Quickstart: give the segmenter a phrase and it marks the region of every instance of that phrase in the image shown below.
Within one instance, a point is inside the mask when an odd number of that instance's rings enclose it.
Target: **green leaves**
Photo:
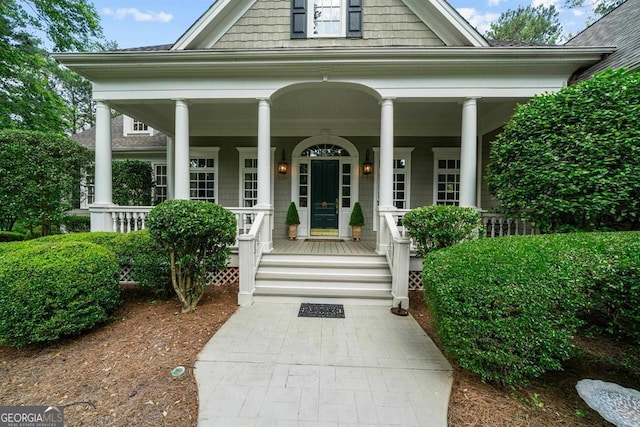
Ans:
[[[402,223],[408,230],[410,235],[416,239],[417,249],[417,255],[423,256],[432,251],[448,247],[461,242],[474,239],[481,234],[482,225],[480,216],[475,209],[452,206],[425,206],[410,211],[402,218]]]
[[[526,218],[545,232],[573,229],[596,230],[640,228],[638,214],[640,207],[640,74],[620,70],[605,72],[588,81],[564,89],[556,93],[539,96],[528,103],[520,106],[511,120],[492,144],[487,177],[490,189],[510,215]]]
[[[562,27],[559,21],[559,14],[554,5],[547,7],[543,5],[536,6],[538,7],[530,6],[524,7],[520,6],[514,10],[508,10],[502,13],[496,22],[492,23],[490,29],[485,35],[488,39],[499,41],[522,42],[527,43],[552,45],[556,43],[562,32]]]
[[[138,160],[115,160],[113,163],[113,202],[119,205],[126,206],[148,206],[152,205],[152,191],[155,186],[153,178],[153,170],[150,163]]]

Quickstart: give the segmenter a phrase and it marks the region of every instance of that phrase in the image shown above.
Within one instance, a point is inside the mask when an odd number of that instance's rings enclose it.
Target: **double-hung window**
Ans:
[[[460,179],[460,148],[433,148],[434,156],[434,204],[439,205],[459,205]]]
[[[362,37],[362,0],[292,0],[291,17],[291,38],[296,39],[330,37],[350,37],[357,38]]]

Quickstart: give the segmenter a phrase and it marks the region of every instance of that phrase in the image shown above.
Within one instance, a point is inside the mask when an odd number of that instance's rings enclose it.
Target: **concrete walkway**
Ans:
[[[412,317],[399,317],[390,313],[389,308],[370,306],[345,306],[345,319],[298,318],[299,304],[257,303],[249,307],[241,307],[215,335],[200,353],[195,370],[199,391],[199,426],[390,426],[394,425],[427,427],[446,426],[448,402],[452,383],[452,367]]]

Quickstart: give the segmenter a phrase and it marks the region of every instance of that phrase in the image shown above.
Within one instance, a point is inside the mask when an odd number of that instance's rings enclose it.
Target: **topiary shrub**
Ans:
[[[349,225],[354,226],[364,226],[365,222],[364,217],[361,206],[360,206],[359,202],[356,202],[353,207],[350,218]]]
[[[588,80],[553,93],[538,96],[520,107],[491,146],[487,177],[489,188],[509,214],[531,221],[544,232],[571,230],[640,230],[640,118],[640,72],[614,71],[609,70]]]
[[[299,225],[300,221],[298,213],[296,206],[294,202],[291,202],[288,208],[287,214],[286,217],[286,225]]]
[[[20,233],[16,232],[2,231],[0,231],[0,242],[7,242],[20,241],[24,240],[24,235]]]
[[[118,305],[120,298],[120,289],[117,278],[119,270],[114,254],[107,249],[94,244],[83,242],[54,243],[50,242],[28,242],[20,248],[11,252],[5,252],[0,255],[0,343],[21,348],[34,343],[45,343],[55,341],[63,337],[76,335],[108,319]]]
[[[639,269],[640,233],[575,233],[550,235],[506,237],[469,242],[429,254],[425,259],[423,275],[427,303],[434,316],[437,332],[448,352],[455,356],[462,367],[477,373],[485,380],[511,384],[526,383],[528,378],[536,377],[549,370],[556,370],[577,351],[571,340],[578,329],[590,316],[585,314],[605,307],[609,317],[609,329],[637,339],[640,328],[640,274]]]
[[[432,251],[444,248],[465,241],[475,239],[484,233],[478,231],[483,227],[480,215],[474,208],[451,206],[427,206],[414,209],[402,217],[402,225],[407,228],[410,236],[416,239],[417,255],[423,256]]]
[[[65,228],[68,233],[79,233],[90,232],[91,229],[90,224],[90,216],[74,215],[67,215],[62,218],[61,225]]]
[[[169,200],[158,205],[149,213],[148,220],[149,233],[170,258],[172,285],[182,304],[182,313],[194,311],[205,290],[207,271],[224,269],[228,263],[230,251],[229,247],[235,243],[236,233],[236,219],[233,213],[216,204],[201,201],[183,200]]]

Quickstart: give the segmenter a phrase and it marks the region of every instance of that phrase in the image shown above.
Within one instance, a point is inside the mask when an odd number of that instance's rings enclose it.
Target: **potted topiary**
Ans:
[[[286,223],[288,226],[288,236],[289,240],[297,240],[297,229],[300,222],[298,213],[294,202],[291,202],[288,209],[286,219]]]
[[[357,201],[354,205],[350,218],[349,224],[352,229],[352,237],[354,241],[360,241],[361,238],[362,226],[364,226],[364,218],[360,204]]]

